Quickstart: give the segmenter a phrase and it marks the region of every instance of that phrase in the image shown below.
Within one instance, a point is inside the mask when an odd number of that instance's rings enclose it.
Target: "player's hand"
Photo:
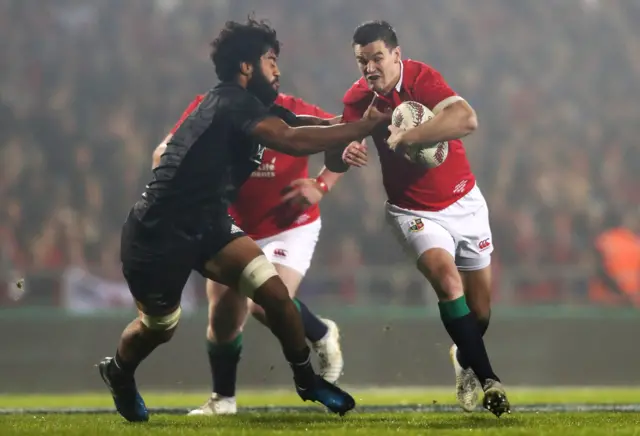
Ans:
[[[375,95],[372,101],[367,109],[363,115],[363,119],[371,120],[379,124],[385,123],[388,124],[391,119],[391,112],[382,112],[376,108],[375,103],[376,105],[376,97]]]
[[[283,191],[282,202],[305,209],[310,206],[319,203],[325,193],[315,179],[296,179]]]
[[[365,140],[361,142],[355,141],[349,144],[345,149],[342,155],[342,160],[347,164],[354,167],[359,167],[366,166],[368,161],[367,146]]]
[[[401,128],[394,125],[389,125],[388,129],[391,135],[386,139],[387,144],[392,151],[400,152],[403,151],[406,146],[403,140],[405,130]]]

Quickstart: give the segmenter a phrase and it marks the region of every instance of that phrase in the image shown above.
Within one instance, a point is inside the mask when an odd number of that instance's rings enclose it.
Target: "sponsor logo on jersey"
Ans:
[[[463,193],[468,182],[467,180],[464,180],[460,182],[454,187],[453,192],[454,194],[458,194]]]
[[[255,153],[252,157],[251,160],[255,163],[260,164],[262,161],[263,157],[266,147],[260,144],[257,144]]]
[[[418,232],[424,229],[424,224],[421,218],[417,218],[409,222],[409,231],[412,232]]]
[[[270,162],[265,162],[261,163],[257,169],[251,174],[251,177],[258,178],[271,178],[275,177],[275,173],[276,157],[273,157]]]
[[[481,252],[487,249],[491,246],[491,242],[489,238],[483,240],[478,243],[478,246]]]
[[[303,213],[295,220],[295,224],[301,224],[305,222],[310,218],[308,214],[304,213]]]
[[[274,249],[273,254],[277,257],[286,258],[287,256],[287,252],[286,250],[281,248],[276,248],[278,249]]]

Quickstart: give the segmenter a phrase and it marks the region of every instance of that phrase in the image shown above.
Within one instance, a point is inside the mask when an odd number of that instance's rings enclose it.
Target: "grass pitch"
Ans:
[[[185,417],[182,410],[198,406],[206,400],[207,393],[143,393],[149,408],[166,408],[176,414],[154,413],[147,424],[130,424],[114,413],[112,403],[107,393],[56,396],[50,395],[0,395],[0,435],[163,435],[292,435],[307,434],[330,435],[454,435],[463,434],[502,435],[612,435],[640,435],[640,389],[510,389],[510,399],[514,407],[514,413],[499,419],[488,413],[393,412],[394,409],[410,411],[409,405],[423,405],[426,410],[452,409],[454,401],[451,389],[350,389],[361,408],[343,418],[325,413],[322,408],[312,406],[287,412],[256,412],[252,407],[267,406],[280,407],[304,405],[291,391],[239,392],[238,399],[242,412],[235,416],[217,417]],[[553,405],[554,410],[577,410],[578,403],[592,412],[523,412]],[[625,405],[636,413],[612,412],[597,412],[606,409],[606,405]],[[387,406],[384,412],[370,412],[374,406]],[[52,409],[69,412],[75,408],[75,413],[54,413]],[[92,414],[80,412],[94,409]]]

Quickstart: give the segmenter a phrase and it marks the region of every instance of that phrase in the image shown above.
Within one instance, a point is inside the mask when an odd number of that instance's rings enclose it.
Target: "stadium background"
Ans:
[[[0,57],[0,384],[1,392],[70,391],[102,389],[92,364],[113,351],[118,334],[133,312],[118,266],[119,226],[149,177],[151,152],[195,94],[209,88],[215,80],[207,45],[227,18],[241,19],[250,9],[271,20],[282,40],[282,90],[339,113],[342,93],[359,76],[350,47],[351,32],[361,20],[385,18],[397,28],[405,57],[424,60],[436,67],[479,113],[480,129],[465,142],[472,165],[490,205],[495,247],[496,304],[487,342],[499,372],[509,384],[630,384],[636,379],[640,353],[635,345],[640,324],[634,295],[607,303],[593,301],[588,291],[598,268],[594,240],[613,225],[636,226],[640,217],[638,126],[640,93],[640,8],[636,2],[617,0],[478,1],[280,0],[256,3],[243,0],[50,1],[46,2],[0,0],[0,39],[6,41]],[[382,209],[384,198],[375,151],[368,169],[351,171],[322,204],[323,231],[311,272],[301,291],[306,302],[342,323],[346,360],[344,383],[374,385],[450,385],[453,379],[447,356],[449,341],[439,322],[433,294],[403,257],[384,225]],[[140,373],[145,387],[207,390],[209,382],[204,351],[204,294],[201,280],[194,278],[186,294],[187,315],[174,341],[151,358]],[[289,376],[274,339],[251,322],[241,369],[242,386],[289,385]],[[23,277],[24,290],[14,286]]]

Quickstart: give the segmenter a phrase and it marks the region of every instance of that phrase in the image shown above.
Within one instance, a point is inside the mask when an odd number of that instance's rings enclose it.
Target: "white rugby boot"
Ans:
[[[457,356],[458,347],[455,344],[450,347],[450,357],[455,371],[456,387],[456,398],[462,408],[467,412],[473,412],[476,408],[479,399],[478,390],[481,388],[480,383],[474,372],[471,368],[464,369],[458,361]]]
[[[328,332],[323,338],[316,342],[312,343],[312,347],[319,357],[319,374],[322,378],[331,383],[335,383],[342,374],[344,363],[340,342],[340,338],[339,329],[335,322],[330,320],[321,318],[328,328]]]
[[[215,393],[212,394],[212,395],[203,406],[192,410],[188,412],[188,416],[204,416],[227,415],[232,415],[237,413],[236,397],[222,397]]]

